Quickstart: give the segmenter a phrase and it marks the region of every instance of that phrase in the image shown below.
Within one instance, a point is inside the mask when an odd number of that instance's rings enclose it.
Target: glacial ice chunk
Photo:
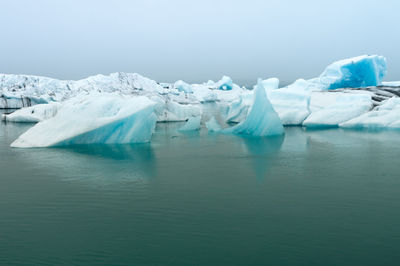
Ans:
[[[191,85],[181,80],[179,80],[175,82],[173,87],[179,91],[187,93],[193,93],[193,91]]]
[[[119,95],[114,95],[107,94],[100,96],[91,96],[83,98],[79,98],[68,101],[65,104],[54,117],[39,123],[27,131],[11,144],[12,147],[18,147],[22,148],[33,147],[39,147],[60,146],[78,144],[102,143],[111,144],[149,142],[156,123],[157,118],[154,112],[155,103],[147,98],[142,96],[136,97],[123,97]]]
[[[17,110],[10,114],[5,115],[4,113],[2,116],[2,120],[8,122],[31,123],[35,123],[40,122],[53,117],[57,114],[58,110],[62,107],[62,104],[57,102],[53,102],[46,104],[40,104],[29,107],[27,107]]]
[[[400,129],[400,97],[393,97],[383,103],[371,111],[354,118],[346,122],[340,124],[339,126],[345,128],[357,128],[372,129],[393,128]]]
[[[222,79],[215,83],[215,87],[220,90],[232,90],[233,86],[233,82],[231,78],[227,76],[223,76]]]
[[[155,110],[155,112],[158,118],[157,119],[158,122],[168,122],[187,121],[191,117],[201,115],[202,109],[198,105],[192,104],[181,104],[168,98],[164,98],[159,96],[154,96],[149,98],[157,103]]]
[[[313,92],[311,95],[310,107],[311,113],[303,123],[303,126],[310,127],[336,127],[340,124],[363,114],[369,111],[372,107],[372,102],[371,95],[366,93],[357,93],[331,92],[325,91],[327,92]]]
[[[328,66],[320,76],[318,81],[323,85],[323,89],[352,88],[374,86],[380,85],[387,71],[386,57],[375,55],[365,55],[337,61]]]
[[[195,131],[200,130],[201,124],[201,116],[190,117],[186,124],[177,130],[181,131]]]
[[[245,120],[237,125],[223,130],[224,133],[231,133],[240,135],[259,136],[265,136],[280,135],[284,133],[283,125],[278,115],[275,111],[272,105],[269,101],[266,92],[266,88],[264,88],[263,83],[261,79],[259,79],[258,84],[254,92],[254,100],[250,110]]]

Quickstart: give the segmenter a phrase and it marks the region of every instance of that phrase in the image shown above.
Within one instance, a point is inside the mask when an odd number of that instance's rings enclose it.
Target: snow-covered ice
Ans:
[[[124,97],[113,94],[103,94],[99,96],[91,96],[72,100],[65,104],[54,117],[39,123],[27,131],[11,144],[12,147],[39,147],[60,146],[78,144],[103,143],[109,144],[124,143],[137,143],[150,141],[151,136],[155,127],[157,118],[154,113],[155,103],[146,97]]]

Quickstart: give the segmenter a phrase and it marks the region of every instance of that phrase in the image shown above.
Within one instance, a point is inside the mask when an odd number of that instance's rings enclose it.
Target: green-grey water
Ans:
[[[12,149],[9,144],[32,125],[24,124],[0,123],[0,265],[234,265],[394,265],[400,262],[400,159],[400,132],[385,131],[379,132],[352,131],[336,129],[307,131],[301,128],[286,128],[286,135],[281,137],[255,139],[224,135],[208,134],[206,130],[199,133],[182,134],[175,131],[182,123],[159,124],[150,144],[130,145],[86,145],[62,148],[34,149]]]

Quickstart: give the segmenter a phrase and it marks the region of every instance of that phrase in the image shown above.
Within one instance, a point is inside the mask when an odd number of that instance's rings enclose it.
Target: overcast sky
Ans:
[[[200,82],[219,78],[224,74],[231,76],[237,83],[248,83],[258,78],[278,77],[284,84],[299,78],[311,78],[320,74],[326,65],[336,60],[363,54],[381,54],[388,58],[388,72],[386,80],[400,80],[400,0],[350,0],[320,1],[314,0],[292,1],[284,0],[262,1],[248,0],[244,1],[206,0],[197,1],[171,0],[166,1],[80,0],[0,0],[0,73],[18,73],[48,76],[63,79],[77,79],[98,73],[106,74],[119,71],[139,73],[159,81],[173,81],[181,79],[191,82]]]

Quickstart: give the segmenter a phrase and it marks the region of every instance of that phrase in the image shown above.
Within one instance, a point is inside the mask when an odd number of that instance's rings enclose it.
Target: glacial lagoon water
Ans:
[[[400,132],[392,131],[372,132],[334,129],[324,130],[306,130],[296,127],[285,129],[285,136],[270,138],[244,138],[226,135],[208,134],[205,129],[199,133],[180,133],[176,131],[183,123],[159,123],[151,144],[125,145],[86,145],[62,148],[32,149],[12,149],[9,144],[32,125],[26,124],[0,123],[0,265],[22,264],[27,265],[167,265],[394,265],[400,260]]]

